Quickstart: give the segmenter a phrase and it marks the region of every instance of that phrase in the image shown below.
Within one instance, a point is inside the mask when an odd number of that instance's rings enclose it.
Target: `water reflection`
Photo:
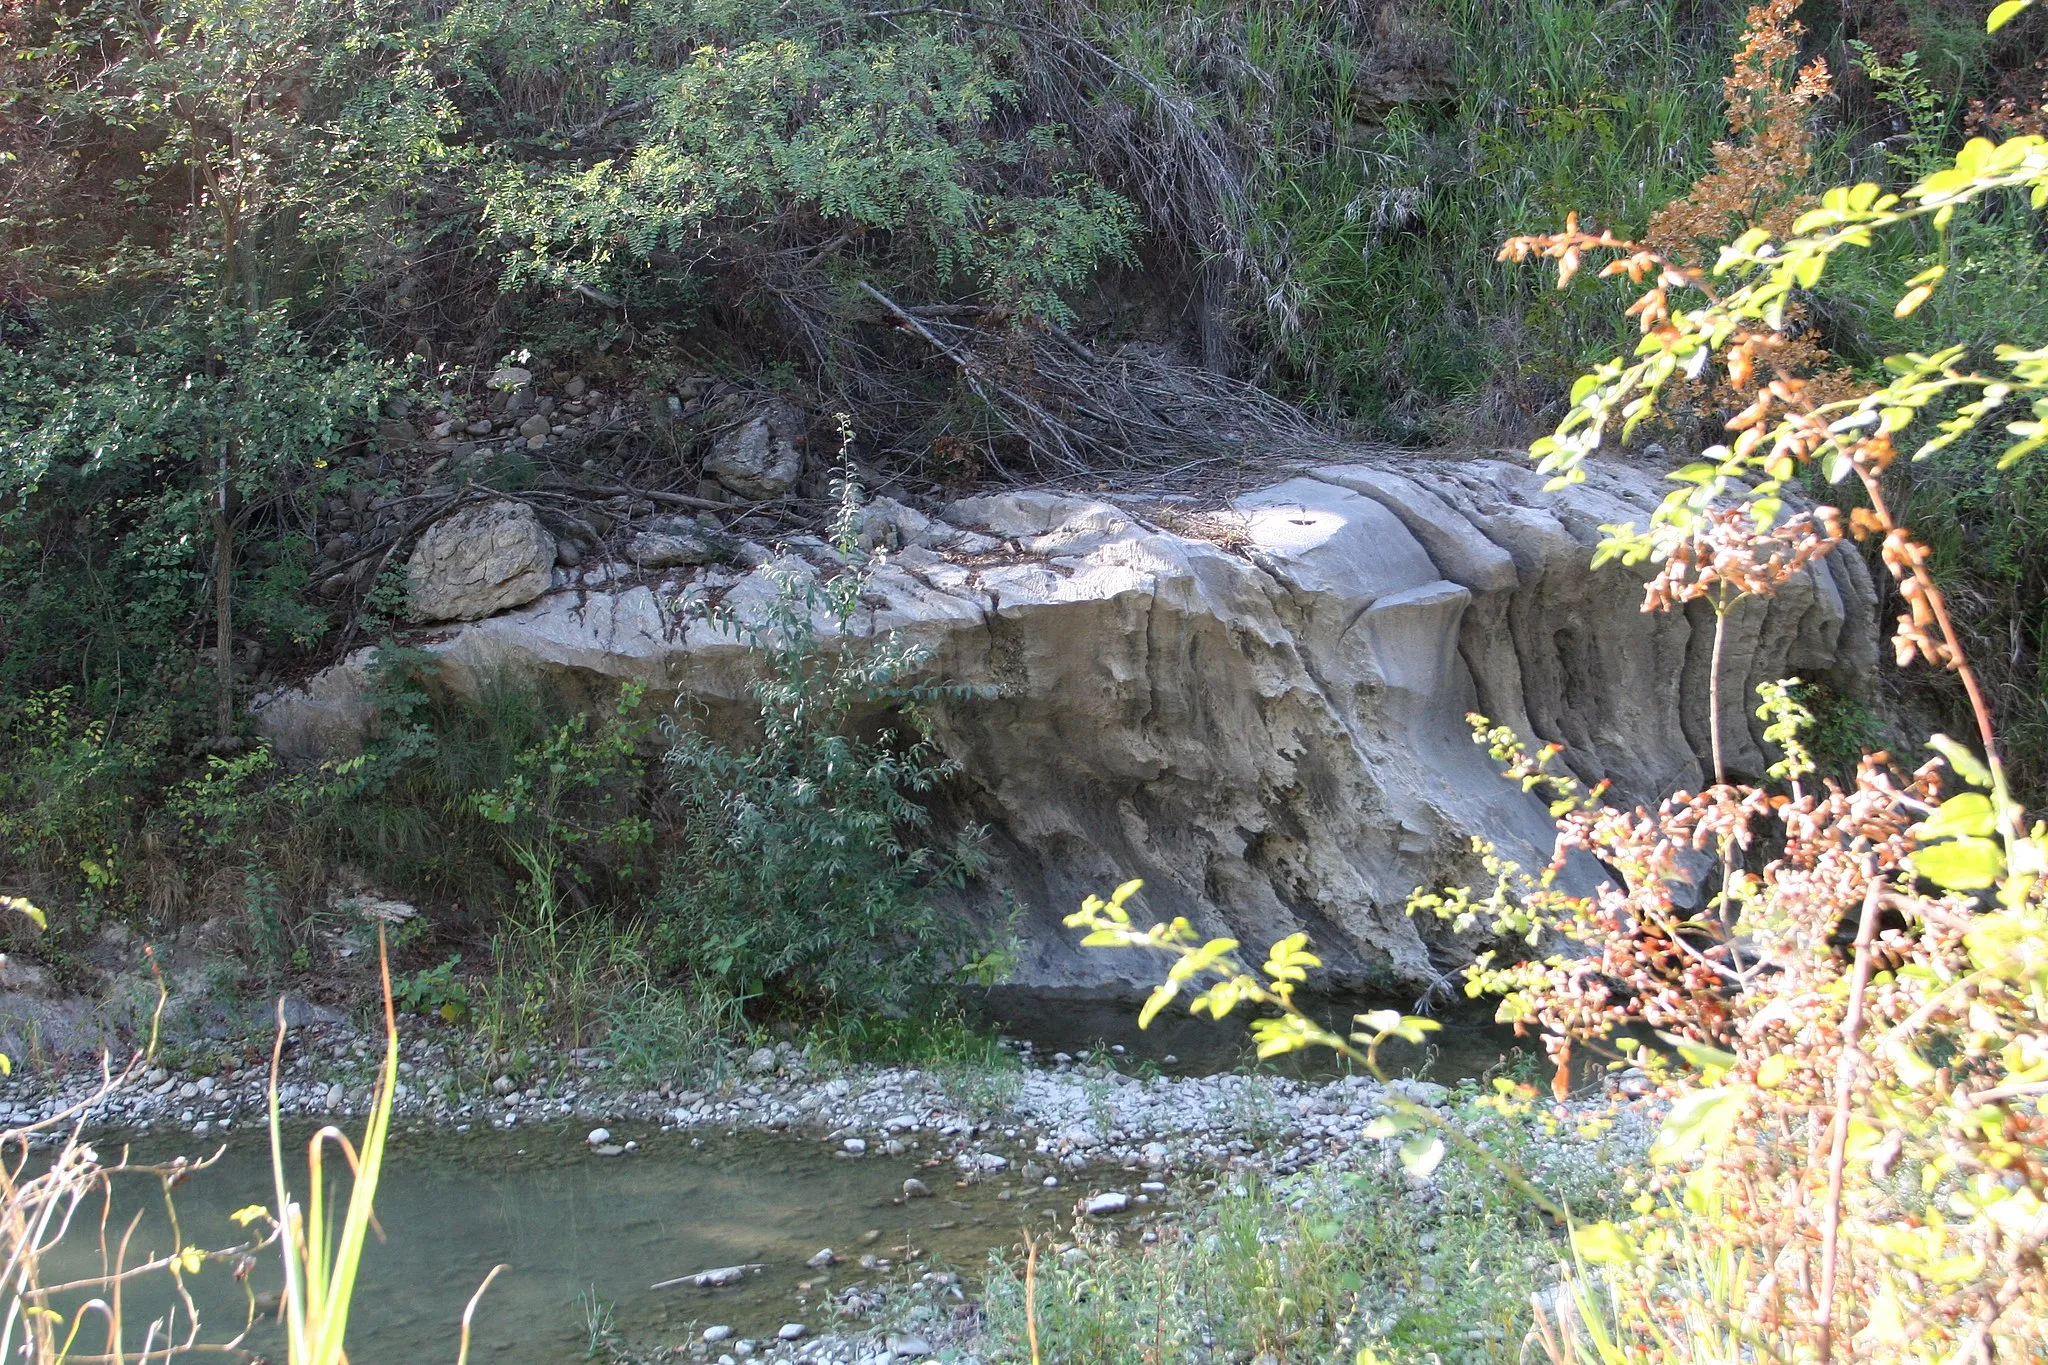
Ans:
[[[974,1002],[980,1015],[1006,1036],[1031,1041],[1042,1062],[1056,1052],[1078,1053],[1116,1044],[1126,1049],[1117,1062],[1123,1070],[1149,1065],[1168,1075],[1206,1075],[1255,1067],[1305,1079],[1326,1079],[1342,1073],[1346,1063],[1326,1052],[1303,1053],[1259,1064],[1247,1029],[1251,1015],[1244,1012],[1220,1022],[1189,1016],[1184,1007],[1168,1008],[1143,1031],[1136,1026],[1138,1003],[998,987],[980,993]],[[1475,1008],[1460,999],[1434,1013],[1441,1027],[1423,1047],[1392,1040],[1382,1048],[1382,1063],[1389,1076],[1411,1076],[1447,1084],[1504,1071],[1542,1061],[1543,1051],[1539,1038],[1517,1038],[1511,1028],[1493,1022],[1491,1004]],[[1353,1015],[1386,1007],[1412,1013],[1414,1002],[1355,996],[1302,997],[1305,1012],[1342,1032]]]

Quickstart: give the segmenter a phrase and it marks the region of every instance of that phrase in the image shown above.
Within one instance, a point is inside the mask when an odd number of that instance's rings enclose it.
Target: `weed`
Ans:
[[[1016,1059],[995,1034],[972,1020],[958,1004],[937,1003],[915,1013],[883,1014],[865,1011],[831,1015],[813,1022],[805,1034],[806,1055],[827,1065],[881,1064],[910,1066],[935,1070],[1007,1069],[1016,1066]]]
[[[425,968],[396,978],[393,989],[395,1003],[401,1011],[437,1016],[449,1022],[458,1022],[468,1015],[469,997],[466,985],[456,974],[462,958],[457,954],[430,968]]]
[[[599,1298],[593,1282],[587,1289],[578,1291],[577,1300],[578,1308],[584,1320],[586,1335],[586,1357],[593,1360],[609,1357],[621,1340],[616,1324],[614,1302]]]
[[[1356,1175],[1316,1173],[1280,1182],[1250,1181],[1207,1200],[1184,1221],[1156,1224],[1152,1241],[1130,1241],[1114,1230],[1081,1225],[1069,1250],[1036,1265],[1034,1315],[1041,1360],[1120,1365],[1192,1359],[1352,1360],[1360,1351],[1379,1350],[1398,1360],[1514,1361],[1527,1299],[1550,1261],[1551,1244],[1480,1170],[1453,1165],[1446,1170],[1441,1205],[1415,1200],[1396,1169],[1372,1165]],[[1025,1291],[1019,1259],[1003,1254],[992,1262],[984,1302],[987,1359],[1006,1363],[1033,1360],[1025,1329]]]
[[[668,988],[645,982],[619,991],[606,1005],[602,1014],[605,1048],[623,1075],[648,1084],[718,1084],[724,1080],[734,1044],[750,1042],[753,1033],[744,1013],[744,1002],[706,981]]]
[[[275,878],[257,850],[247,850],[244,856],[244,879],[243,908],[254,947],[254,959],[266,980],[275,981],[291,965],[294,947],[285,918],[282,893]]]

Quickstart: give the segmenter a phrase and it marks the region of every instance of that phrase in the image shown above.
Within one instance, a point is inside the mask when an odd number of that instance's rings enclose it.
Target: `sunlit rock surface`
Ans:
[[[1473,875],[1470,836],[1484,834],[1530,865],[1547,859],[1549,823],[1540,804],[1500,778],[1463,719],[1475,709],[1539,741],[1557,741],[1581,777],[1612,780],[1619,798],[1648,800],[1701,782],[1707,747],[1711,613],[1644,615],[1641,569],[1588,567],[1601,524],[1646,519],[1664,490],[1651,474],[1601,466],[1585,484],[1550,494],[1527,468],[1501,461],[1420,459],[1308,469],[1220,506],[1175,500],[1115,502],[1039,490],[964,499],[932,518],[890,503],[871,518],[870,539],[893,546],[857,624],[864,633],[896,631],[931,650],[933,674],[986,691],[940,710],[941,736],[965,770],[950,812],[989,825],[995,866],[962,913],[983,913],[1011,897],[1020,911],[1021,985],[1121,990],[1156,977],[1157,964],[1079,949],[1059,921],[1087,893],[1145,877],[1145,910],[1256,944],[1304,928],[1346,984],[1413,987],[1468,959],[1472,945],[1403,913],[1411,889]],[[558,575],[551,591],[517,610],[420,637],[457,687],[506,669],[594,698],[627,679],[706,708],[715,725],[743,695],[753,662],[739,642],[703,619],[698,605],[714,593],[744,618],[773,598],[775,566],[809,573],[831,553],[814,540],[754,569],[711,565],[652,574],[615,563]],[[1875,591],[1862,560],[1840,549],[1775,599],[1744,604],[1731,617],[1722,705],[1732,771],[1764,767],[1754,685],[1793,674],[1861,694],[1876,668]],[[299,758],[347,750],[365,721],[365,656],[359,655],[261,706],[260,723],[282,752]]]

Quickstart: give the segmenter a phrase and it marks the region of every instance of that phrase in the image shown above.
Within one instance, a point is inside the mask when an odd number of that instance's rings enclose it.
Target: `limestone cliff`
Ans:
[[[1571,766],[1637,800],[1701,781],[1712,619],[1641,613],[1643,569],[1588,568],[1600,524],[1645,519],[1662,491],[1653,475],[1604,466],[1585,484],[1553,495],[1527,468],[1501,461],[1409,458],[1306,469],[1209,511],[1175,499],[1120,503],[1039,490],[964,499],[934,519],[886,502],[870,510],[870,533],[897,546],[874,585],[864,629],[901,632],[932,650],[934,673],[987,691],[941,711],[941,738],[964,765],[964,809],[992,828],[995,884],[1022,908],[1023,985],[1113,988],[1150,977],[1157,967],[1077,951],[1059,921],[1085,893],[1144,876],[1148,910],[1257,943],[1306,928],[1344,978],[1390,985],[1429,981],[1470,951],[1402,911],[1414,886],[1470,874],[1469,835],[1482,832],[1525,861],[1548,856],[1548,823],[1541,806],[1498,777],[1462,719],[1472,709],[1566,747]],[[420,637],[456,683],[510,669],[576,688],[630,679],[715,708],[743,694],[747,651],[690,609],[713,592],[742,615],[775,592],[766,565],[645,571],[604,564],[556,574],[556,587],[520,609]],[[1752,773],[1765,764],[1752,711],[1754,684],[1796,673],[1860,693],[1876,668],[1875,592],[1861,559],[1840,550],[1780,597],[1734,614],[1724,690],[1731,767]],[[305,755],[346,748],[361,731],[364,653],[263,704],[259,723],[284,752]],[[797,542],[784,561],[830,564],[827,546]]]

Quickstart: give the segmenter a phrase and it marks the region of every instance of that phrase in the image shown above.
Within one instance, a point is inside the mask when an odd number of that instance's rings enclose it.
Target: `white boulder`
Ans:
[[[530,506],[511,500],[497,500],[460,509],[430,526],[418,540],[407,567],[410,612],[420,622],[473,621],[531,602],[550,589],[557,551],[555,539],[542,525]]]
[[[785,400],[770,402],[734,428],[716,437],[704,464],[704,472],[721,485],[744,498],[763,500],[781,497],[793,488],[803,471],[803,455],[799,442],[803,439],[805,423],[802,411]]]

